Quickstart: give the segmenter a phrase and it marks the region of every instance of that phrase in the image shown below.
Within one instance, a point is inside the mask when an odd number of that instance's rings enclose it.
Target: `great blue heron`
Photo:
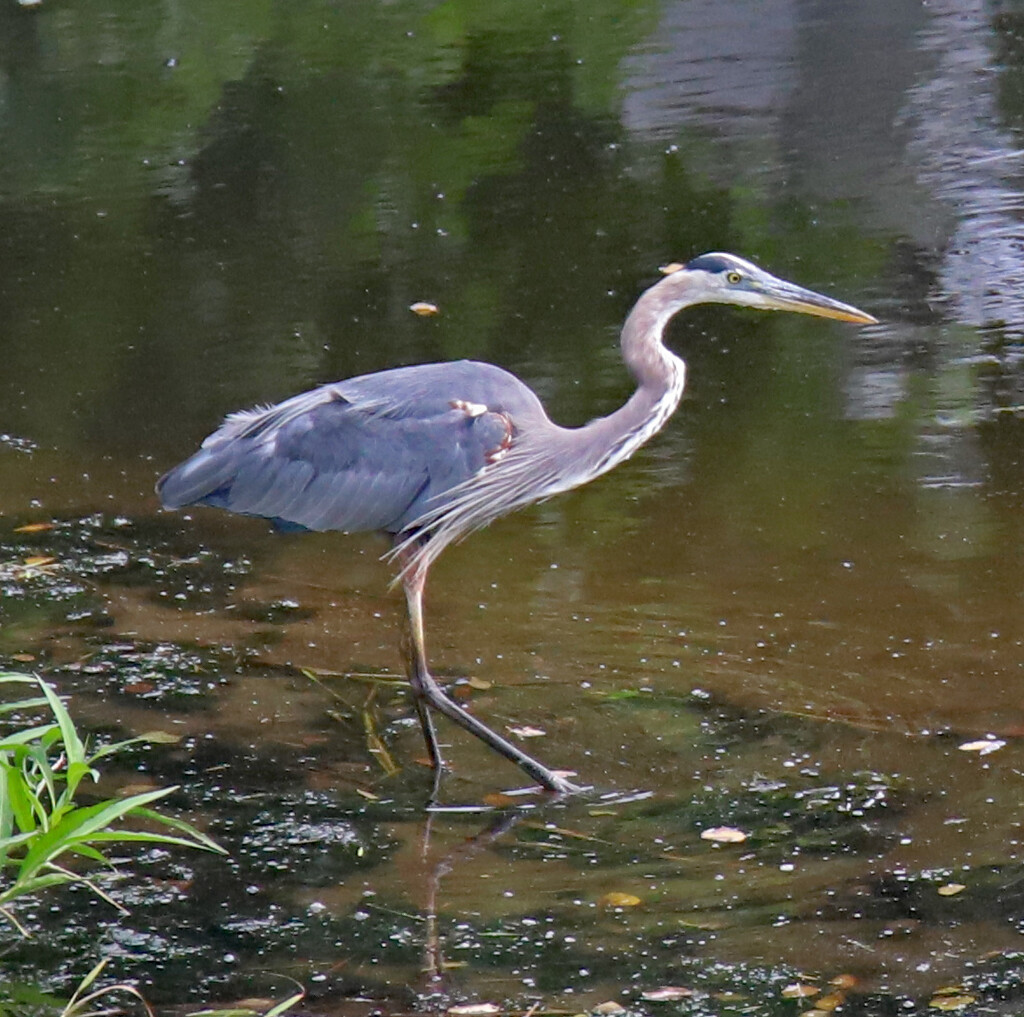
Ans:
[[[327,384],[272,406],[230,414],[195,455],[160,478],[157,489],[167,509],[201,503],[311,531],[382,531],[389,535],[408,607],[408,641],[404,648],[412,698],[435,772],[435,795],[443,763],[431,711],[443,714],[516,764],[546,789],[564,794],[578,789],[561,774],[549,769],[450,699],[429,672],[424,640],[423,597],[428,569],[445,547],[513,510],[587,483],[624,461],[662,428],[679,403],[684,388],[685,364],[662,344],[664,328],[676,313],[691,305],[710,302],[800,312],[859,323],[876,321],[860,310],[779,279],[734,255],[710,252],[692,260],[644,291],[630,313],[621,333],[621,354],[638,387],[630,399],[615,412],[574,429],[552,423],[535,393],[514,375],[489,363],[466,361],[408,366]]]

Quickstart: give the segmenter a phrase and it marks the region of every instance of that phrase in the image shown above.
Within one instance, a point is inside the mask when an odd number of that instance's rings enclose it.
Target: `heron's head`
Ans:
[[[752,307],[764,310],[783,310],[866,324],[877,323],[874,317],[856,308],[775,277],[742,258],[726,253],[707,253],[693,259],[677,272],[680,277],[686,276],[689,303],[712,302]]]

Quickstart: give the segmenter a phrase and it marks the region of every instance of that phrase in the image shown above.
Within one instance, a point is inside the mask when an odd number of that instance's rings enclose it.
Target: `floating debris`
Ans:
[[[701,839],[717,843],[742,843],[748,839],[748,834],[736,828],[728,827],[716,827],[703,830],[700,835]]]
[[[633,894],[621,892],[609,892],[602,896],[598,902],[602,907],[621,908],[634,907],[642,903],[641,898]]]
[[[958,746],[960,751],[971,752],[976,752],[980,755],[986,755],[1002,748],[1006,745],[1005,741],[992,737],[965,743]]]
[[[417,301],[409,306],[409,310],[422,317],[437,316],[440,312],[439,307],[434,303],[423,301]]]
[[[655,989],[642,992],[641,997],[643,1000],[656,1002],[675,1001],[690,997],[694,994],[692,989],[678,986],[662,986]]]

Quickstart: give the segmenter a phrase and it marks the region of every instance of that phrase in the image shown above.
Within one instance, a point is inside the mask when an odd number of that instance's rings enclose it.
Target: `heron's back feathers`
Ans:
[[[156,488],[166,508],[205,504],[312,530],[381,530],[395,534],[407,528],[429,509],[443,504],[445,493],[470,479],[509,448],[514,420],[528,423],[547,419],[537,397],[518,379],[494,365],[466,361],[400,368],[321,387],[271,406],[230,415],[193,457],[166,473]]]

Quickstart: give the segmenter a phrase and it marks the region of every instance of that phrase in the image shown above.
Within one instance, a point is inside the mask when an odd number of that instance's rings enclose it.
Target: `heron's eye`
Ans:
[[[726,276],[728,283],[735,285],[739,284],[744,279],[741,273],[737,271],[730,271]]]

